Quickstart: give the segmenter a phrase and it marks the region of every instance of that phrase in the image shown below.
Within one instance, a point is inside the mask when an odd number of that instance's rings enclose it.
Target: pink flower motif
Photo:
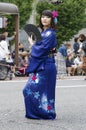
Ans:
[[[53,18],[58,17],[58,12],[56,11],[52,11]]]
[[[51,106],[47,106],[47,109],[50,110],[51,110]]]
[[[34,81],[36,80],[36,76],[34,74],[32,77],[33,82]]]

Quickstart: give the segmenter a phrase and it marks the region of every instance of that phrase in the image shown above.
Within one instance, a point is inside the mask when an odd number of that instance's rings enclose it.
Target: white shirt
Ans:
[[[0,60],[3,60],[1,59],[6,58],[6,55],[9,54],[8,46],[6,41],[4,40],[3,39],[0,43]]]
[[[84,62],[80,61],[80,60],[77,56],[74,61],[74,64],[76,65],[80,65]]]

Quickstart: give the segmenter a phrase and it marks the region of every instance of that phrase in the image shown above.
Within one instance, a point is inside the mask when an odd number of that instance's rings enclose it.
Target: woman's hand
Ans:
[[[32,45],[34,44],[33,38],[32,40],[32,35],[28,37],[28,40],[31,46]]]

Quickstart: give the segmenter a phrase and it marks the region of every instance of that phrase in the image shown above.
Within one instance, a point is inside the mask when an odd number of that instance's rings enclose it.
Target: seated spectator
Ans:
[[[76,66],[81,68],[83,63],[82,59],[81,58],[80,54],[77,54],[76,58],[74,59],[74,63]]]
[[[67,74],[69,76],[74,76],[76,68],[75,64],[74,64],[72,55],[68,55],[70,56],[67,56],[66,62]]]
[[[85,41],[83,42],[82,49],[84,53],[83,56],[83,63],[82,68],[85,73],[86,76],[86,38],[85,36]],[[85,79],[86,81],[86,78]]]
[[[19,43],[18,50],[19,48],[19,55],[22,56],[27,56],[28,54],[28,53],[25,49],[23,43]]]
[[[82,69],[85,73],[86,76],[86,57],[83,57],[83,60]]]
[[[76,58],[74,59],[74,63],[76,67],[77,73],[77,74],[82,73],[82,69],[83,61],[81,56],[79,55],[81,54],[77,54]]]
[[[19,43],[18,49],[19,47],[19,52],[24,52],[25,51],[23,43]]]
[[[26,56],[22,56],[21,61],[19,63],[19,72],[21,72],[24,76],[25,74],[25,72],[28,65],[28,57]]]
[[[6,40],[5,41],[5,37],[2,33],[0,36],[0,60],[5,60],[5,61],[9,66],[10,64],[11,72],[13,72],[14,74],[15,70],[15,69],[12,57],[11,56],[9,49],[8,51],[8,46]]]
[[[16,67],[13,59],[12,58],[10,51],[7,57],[6,62],[11,66],[11,70],[14,74],[15,72],[15,67]]]
[[[19,59],[19,63],[20,61],[21,60],[23,56],[28,56],[29,53],[24,49],[24,47],[23,43],[19,43],[18,50],[19,48],[18,54],[19,52],[19,58],[18,56]],[[15,50],[13,50],[12,55],[13,60],[15,56]]]

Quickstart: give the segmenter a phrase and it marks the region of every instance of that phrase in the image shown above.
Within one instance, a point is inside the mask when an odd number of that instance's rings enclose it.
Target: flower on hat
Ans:
[[[53,18],[58,17],[58,11],[52,11]]]

